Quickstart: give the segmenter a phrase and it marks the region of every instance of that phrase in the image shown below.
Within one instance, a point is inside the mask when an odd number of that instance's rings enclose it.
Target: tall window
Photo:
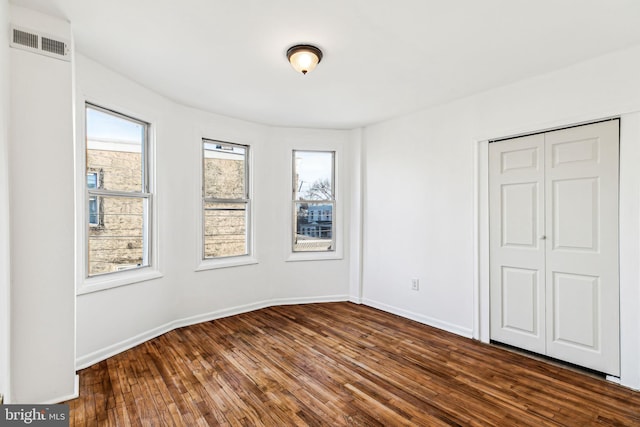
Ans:
[[[203,139],[203,181],[202,185],[203,197],[203,259],[207,259],[249,255],[249,226],[250,204],[248,180],[249,171],[248,166],[249,147],[225,142]]]
[[[88,277],[149,266],[150,254],[150,211],[152,196],[149,189],[148,168],[148,123],[90,104],[86,104],[86,214],[88,229],[87,253]]]
[[[334,179],[335,151],[305,151],[293,150],[293,207],[294,211],[293,220],[293,244],[292,251],[297,252],[323,252],[335,250],[335,232],[334,215],[336,205]]]

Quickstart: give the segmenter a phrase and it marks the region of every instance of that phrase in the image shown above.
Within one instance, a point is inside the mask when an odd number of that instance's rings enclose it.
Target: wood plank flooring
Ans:
[[[458,336],[364,306],[347,303],[328,303],[274,307],[175,330],[80,372],[80,397],[70,402],[72,426],[305,426],[588,426],[593,425],[640,426],[640,394],[600,379]]]

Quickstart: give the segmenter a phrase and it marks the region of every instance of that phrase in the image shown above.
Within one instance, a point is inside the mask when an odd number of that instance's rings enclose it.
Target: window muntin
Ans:
[[[148,166],[148,123],[90,104],[86,104],[86,155],[85,159],[87,180],[86,192],[87,252],[87,277],[150,266],[150,208],[153,197],[149,191]]]
[[[202,184],[203,222],[202,226],[203,238],[202,259],[209,259],[224,258],[249,255],[249,225],[250,211],[248,158],[249,154],[249,147],[242,145],[225,142],[203,139],[203,167]]]
[[[309,151],[293,150],[293,233],[292,252],[322,252],[335,251],[335,151]]]

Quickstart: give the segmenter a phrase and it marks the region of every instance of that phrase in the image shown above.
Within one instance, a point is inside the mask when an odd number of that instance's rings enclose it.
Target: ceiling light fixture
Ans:
[[[322,59],[323,55],[320,49],[311,45],[297,45],[290,47],[287,51],[287,57],[293,68],[297,71],[305,75],[309,72],[313,70]]]

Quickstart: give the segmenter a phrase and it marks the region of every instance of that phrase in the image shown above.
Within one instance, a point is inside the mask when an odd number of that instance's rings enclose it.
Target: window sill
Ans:
[[[240,256],[236,257],[233,257],[217,259],[212,259],[202,260],[195,270],[196,272],[224,268],[248,265],[258,264],[258,260],[252,256]]]
[[[133,284],[151,280],[163,277],[162,273],[157,270],[147,267],[128,271],[110,273],[105,275],[87,278],[83,281],[77,291],[77,295],[81,295]]]
[[[329,260],[343,260],[343,255],[337,251],[332,251],[330,252],[293,252],[284,260],[287,262],[310,261]]]

